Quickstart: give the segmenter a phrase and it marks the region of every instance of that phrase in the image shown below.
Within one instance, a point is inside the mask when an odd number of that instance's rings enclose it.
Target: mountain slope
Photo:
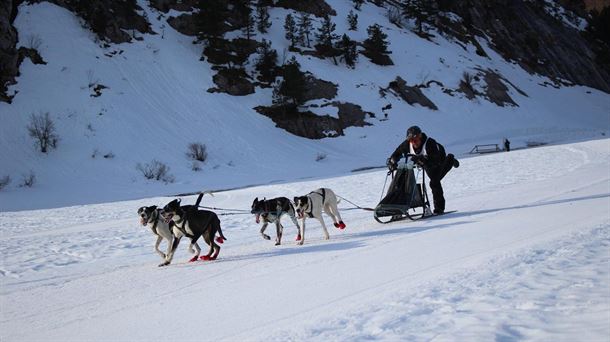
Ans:
[[[427,40],[389,23],[384,9],[367,3],[360,13],[358,32],[348,31],[344,19],[351,8],[350,1],[337,1],[331,3],[336,12],[337,32],[348,32],[352,39],[362,41],[367,38],[366,27],[379,22],[387,34],[394,66],[377,66],[361,55],[355,71],[314,57],[295,55],[303,69],[319,78],[338,84],[338,95],[333,101],[357,103],[377,117],[365,119],[373,126],[348,128],[342,137],[314,141],[298,137],[276,128],[274,122],[252,110],[255,106],[271,104],[271,89],[257,88],[255,94],[239,97],[207,92],[214,85],[211,65],[200,61],[202,46],[169,27],[164,16],[140,2],[153,30],[164,35],[142,35],[143,40],[103,47],[72,13],[51,3],[21,4],[15,23],[22,45],[31,37],[40,37],[39,50],[47,65],[35,65],[25,59],[17,85],[10,87],[17,94],[11,104],[0,103],[0,177],[10,176],[13,182],[0,192],[0,210],[41,208],[139,198],[146,196],[227,188],[312,177],[344,174],[352,169],[382,165],[393,148],[400,143],[408,126],[417,124],[457,155],[465,155],[476,143],[499,143],[506,136],[516,147],[524,147],[528,142],[549,143],[595,138],[609,133],[610,97],[604,93],[581,86],[553,88],[545,77],[528,74],[515,64],[505,61],[480,41],[490,57],[478,56],[474,46],[462,46],[439,35]],[[475,75],[480,70],[492,70],[504,77],[508,93],[518,106],[499,107],[480,96],[469,101],[462,93],[446,94],[446,88],[457,89],[465,71]],[[45,155],[37,151],[26,130],[31,114],[47,113],[54,120],[60,140],[58,148]],[[417,105],[411,106],[392,94],[381,97],[379,90],[387,87],[398,75],[411,86],[437,80],[421,91],[439,107],[436,111]],[[276,8],[269,11],[274,24],[266,36],[287,60],[291,55],[282,27],[285,16],[292,10]],[[146,180],[136,166],[147,164],[157,160],[168,165],[175,182],[168,183]],[[201,171],[193,171],[193,163],[186,158],[187,144],[198,142],[206,145],[209,156]],[[36,182],[32,188],[20,187],[23,175],[35,174]],[[336,107],[311,108],[316,114],[336,116]],[[473,87],[484,93],[486,83],[474,80]],[[90,84],[105,85],[97,97]],[[382,107],[392,104],[386,119]]]

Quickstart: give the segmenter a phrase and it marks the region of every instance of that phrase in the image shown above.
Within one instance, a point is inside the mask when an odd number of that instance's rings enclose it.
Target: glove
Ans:
[[[411,156],[411,160],[416,164],[422,166],[425,164],[426,160],[425,156],[415,155],[413,156]]]
[[[395,162],[393,158],[388,158],[386,162],[386,165],[390,171],[393,171],[397,169],[397,165],[396,160]]]

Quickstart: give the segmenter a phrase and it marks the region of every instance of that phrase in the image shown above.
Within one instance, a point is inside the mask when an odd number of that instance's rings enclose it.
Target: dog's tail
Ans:
[[[212,191],[203,191],[201,192],[200,192],[198,197],[195,203],[195,207],[199,207],[200,204],[202,199],[205,194],[210,194],[208,195],[214,196]]]

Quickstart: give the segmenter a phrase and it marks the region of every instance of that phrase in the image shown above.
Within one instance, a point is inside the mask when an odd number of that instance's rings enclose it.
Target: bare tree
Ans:
[[[141,172],[146,179],[152,179],[162,181],[166,183],[173,183],[175,179],[173,175],[169,174],[170,167],[163,163],[153,159],[151,162],[143,165],[139,163],[136,165],[136,169]]]
[[[207,159],[207,150],[205,145],[200,143],[192,143],[188,145],[188,149],[186,154],[189,159],[195,160],[203,162]]]
[[[49,148],[56,148],[59,138],[56,133],[54,122],[52,121],[48,112],[37,115],[33,114],[31,115],[30,122],[27,128],[29,135],[36,140],[42,153],[48,153]]]
[[[31,173],[22,175],[22,181],[20,185],[20,187],[32,187],[34,184],[36,180],[35,174],[31,171],[29,172]]]
[[[0,191],[10,184],[11,180],[10,176],[8,174],[7,176],[0,178]]]

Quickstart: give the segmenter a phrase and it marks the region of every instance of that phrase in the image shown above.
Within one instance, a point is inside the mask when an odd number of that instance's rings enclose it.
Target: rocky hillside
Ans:
[[[505,58],[516,62],[528,71],[548,76],[559,83],[582,84],[610,93],[610,66],[607,58],[608,46],[587,36],[573,26],[567,25],[549,9],[547,1],[501,0],[473,0],[457,2],[440,0],[434,2],[433,10],[422,19],[443,34],[451,35],[465,43],[471,42],[477,44],[476,39],[489,39],[493,48]],[[53,0],[52,2],[69,9],[81,18],[99,39],[109,44],[126,42],[138,37],[136,33],[152,33],[146,18],[140,15],[135,0],[126,1],[98,0],[90,1],[68,0]],[[16,49],[19,37],[12,24],[21,0],[13,0],[0,3],[0,100],[9,102],[15,94],[7,94],[7,85],[14,84],[22,59],[29,56],[36,63],[45,63],[36,53],[36,41],[29,42],[27,48]],[[182,33],[196,37],[206,35],[197,24],[197,16],[194,11],[197,7],[197,1],[153,0],[147,4],[163,12],[183,13],[177,16],[168,15],[167,23]],[[300,1],[282,0],[278,1],[261,1],[265,5],[292,9],[320,17],[336,15],[330,3],[321,0],[304,2]],[[221,90],[237,95],[254,92],[251,83],[245,82],[247,75],[227,77],[219,72],[218,81]],[[246,49],[226,43],[217,43],[218,49],[207,49],[205,54],[212,63],[223,64],[222,55],[228,53],[242,54],[241,59],[246,58],[256,50],[256,44]],[[601,11],[608,1],[562,1],[566,6],[585,16],[590,9]],[[224,5],[227,19],[220,32],[243,28],[247,23],[239,16],[233,15],[234,7]],[[389,12],[402,10],[402,2],[395,0],[382,1],[376,0],[376,4],[387,7]],[[460,20],[449,20],[448,12],[457,14]],[[233,1],[218,1],[229,5]],[[478,53],[485,55],[485,51],[481,48]]]

